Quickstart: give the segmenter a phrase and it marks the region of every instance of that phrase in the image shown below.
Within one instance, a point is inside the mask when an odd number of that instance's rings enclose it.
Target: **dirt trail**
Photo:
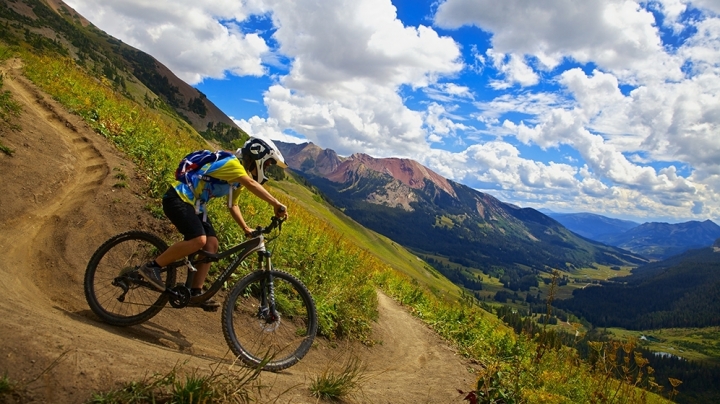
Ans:
[[[168,307],[152,320],[134,327],[118,328],[101,323],[90,311],[84,298],[82,284],[85,265],[95,248],[112,235],[135,227],[163,234],[171,230],[166,222],[152,218],[146,211],[134,167],[104,139],[21,76],[17,61],[3,65],[4,86],[23,107],[23,113],[16,121],[21,131],[0,130],[0,141],[15,152],[12,157],[0,153],[0,373],[13,380],[28,382],[26,399],[33,402],[81,403],[89,399],[92,393],[118,387],[120,383],[140,379],[153,372],[165,373],[178,363],[187,363],[187,368],[204,370],[223,362],[229,352],[221,334],[219,313],[207,313],[194,309],[175,310]],[[276,402],[314,403],[308,389],[311,378],[353,356],[358,358],[366,365],[369,378],[352,401],[374,403],[445,403],[464,402],[457,389],[468,389],[474,378],[465,362],[423,324],[386,296],[379,294],[380,320],[374,325],[372,338],[379,343],[370,348],[356,344],[319,342],[298,365],[279,373],[262,373],[262,385],[270,386],[263,397],[277,397]],[[129,187],[117,187],[124,180]]]

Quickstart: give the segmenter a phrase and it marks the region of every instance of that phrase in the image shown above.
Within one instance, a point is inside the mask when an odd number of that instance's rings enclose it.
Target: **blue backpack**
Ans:
[[[175,179],[188,185],[192,188],[192,177],[199,175],[201,179],[207,182],[220,183],[224,181],[208,176],[202,174],[198,172],[202,167],[209,163],[212,163],[235,155],[231,152],[223,151],[212,152],[208,150],[198,150],[190,153],[183,158],[175,172]]]

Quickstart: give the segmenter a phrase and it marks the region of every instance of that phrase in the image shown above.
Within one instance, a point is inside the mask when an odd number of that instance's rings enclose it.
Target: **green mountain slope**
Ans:
[[[460,288],[451,282],[422,260],[399,244],[361,225],[336,208],[324,201],[317,192],[302,184],[302,180],[296,177],[296,181],[283,181],[272,184],[283,191],[310,212],[325,221],[348,240],[375,256],[392,268],[414,279],[420,284],[425,285],[437,295],[450,298],[454,301],[462,295]]]
[[[110,36],[93,25],[60,0],[43,1],[39,0],[0,1],[0,39],[10,45],[30,46],[35,51],[50,54],[54,53],[73,58],[80,65],[96,73],[99,78],[122,94],[166,115],[172,119],[185,122],[208,137],[222,141],[227,141],[246,135],[231,119],[200,92],[181,80],[153,57]]]
[[[558,307],[565,309],[585,318],[594,325],[600,327],[620,327],[637,330],[682,327],[703,327],[720,325],[720,253],[711,247],[693,250],[667,260],[653,263],[636,269],[630,276],[613,280],[600,286],[590,287],[574,291],[573,298],[557,302]]]

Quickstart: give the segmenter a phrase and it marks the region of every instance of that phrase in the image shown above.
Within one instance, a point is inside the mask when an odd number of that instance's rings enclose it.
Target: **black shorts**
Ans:
[[[174,188],[170,188],[165,194],[162,201],[163,206],[163,210],[166,216],[184,237],[184,240],[189,240],[204,235],[211,237],[216,237],[216,233],[209,218],[203,221],[203,214],[196,214],[194,206],[182,200],[177,193]]]

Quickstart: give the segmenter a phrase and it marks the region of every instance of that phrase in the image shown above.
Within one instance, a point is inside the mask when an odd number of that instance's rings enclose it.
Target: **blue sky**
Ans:
[[[565,212],[589,212],[641,222],[720,219],[720,0],[685,1],[576,0],[340,0],[320,2],[313,0],[66,0],[68,4],[106,32],[156,57],[180,77],[200,90],[249,133],[294,142],[310,141],[345,156],[361,151],[376,157],[410,157],[444,176],[516,205]]]

